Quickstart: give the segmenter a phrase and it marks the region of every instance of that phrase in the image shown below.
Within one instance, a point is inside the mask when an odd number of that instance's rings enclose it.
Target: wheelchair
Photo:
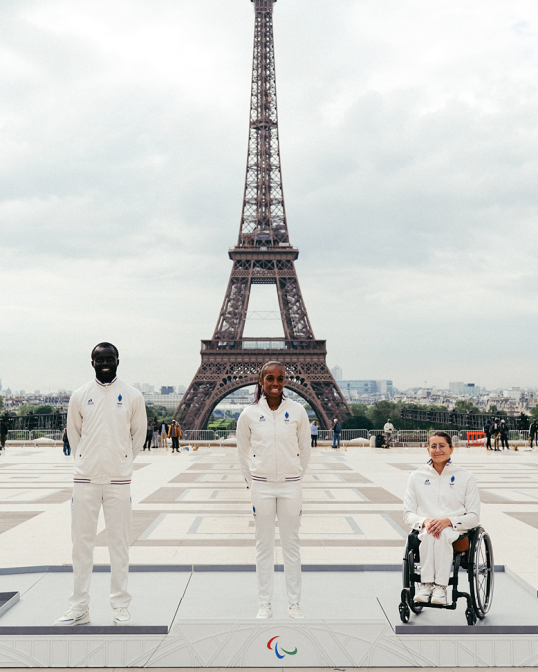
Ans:
[[[454,553],[452,572],[447,591],[447,605],[414,602],[416,584],[421,583],[420,562],[418,530],[414,530],[408,535],[402,569],[402,578],[403,586],[399,608],[400,617],[403,623],[409,622],[411,612],[418,614],[425,608],[435,608],[456,610],[458,598],[466,598],[467,606],[465,613],[468,625],[475,625],[478,619],[483,619],[491,607],[494,587],[494,560],[491,539],[482,527],[476,527],[463,534],[453,543]],[[466,570],[469,583],[469,593],[458,591],[458,581],[461,570]],[[448,602],[452,596],[452,603]]]

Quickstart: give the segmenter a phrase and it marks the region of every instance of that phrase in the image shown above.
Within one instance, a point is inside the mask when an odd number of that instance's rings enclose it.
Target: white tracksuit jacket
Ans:
[[[96,379],[79,388],[72,394],[69,404],[67,423],[67,431],[75,462],[74,482],[103,484],[110,483],[129,483],[133,472],[133,461],[145,442],[147,421],[144,397],[138,390],[116,378],[113,382],[106,384],[101,383]]]
[[[305,472],[311,456],[311,444],[310,425],[306,411],[300,404],[283,396],[282,402],[275,413],[270,408],[264,395],[260,400],[244,409],[239,418],[237,425],[237,443],[240,468],[249,488],[253,480],[271,482],[300,481]]]
[[[464,532],[479,525],[480,521],[480,499],[476,479],[470,472],[455,465],[450,461],[444,468],[440,476],[430,462],[415,471],[410,475],[404,499],[404,520],[411,529],[421,529],[425,519],[449,518],[452,524],[452,528],[460,532]]]

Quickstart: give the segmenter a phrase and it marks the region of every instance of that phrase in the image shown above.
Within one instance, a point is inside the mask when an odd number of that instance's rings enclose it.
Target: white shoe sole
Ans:
[[[90,618],[89,613],[87,616],[75,621],[65,621],[59,620],[55,621],[53,625],[59,627],[73,627],[86,624],[90,622]]]
[[[448,604],[447,603],[447,599],[445,598],[433,598],[432,596],[431,603],[431,604],[444,605]]]
[[[416,595],[414,598],[414,602],[421,603],[429,603],[430,599],[430,596],[428,596]]]
[[[273,618],[273,615],[271,613],[270,615],[264,616],[257,615],[256,619],[269,619]]]

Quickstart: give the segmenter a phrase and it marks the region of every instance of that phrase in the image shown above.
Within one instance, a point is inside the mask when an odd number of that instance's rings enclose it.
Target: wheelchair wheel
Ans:
[[[402,581],[404,588],[414,588],[416,584],[415,584],[413,576],[415,568],[414,553],[412,549],[407,549],[406,558],[403,563],[402,570]],[[407,599],[410,610],[415,614],[419,614],[423,610],[423,605],[419,603],[415,603],[407,591]]]
[[[494,562],[492,545],[489,535],[480,527],[474,537],[470,551],[471,566],[469,572],[470,591],[474,609],[478,618],[483,619],[489,610],[493,599],[494,579]]]

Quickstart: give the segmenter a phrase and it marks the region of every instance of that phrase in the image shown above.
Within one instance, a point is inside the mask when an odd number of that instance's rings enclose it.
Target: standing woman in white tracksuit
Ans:
[[[470,472],[452,463],[451,457],[453,450],[451,437],[445,432],[439,431],[430,436],[428,448],[430,459],[427,464],[412,473],[409,479],[404,499],[404,520],[411,528],[419,531],[420,546],[421,584],[414,597],[414,602],[429,602],[442,605],[447,603],[447,589],[453,558],[453,542],[457,540],[461,533],[478,526],[480,521],[480,498],[476,480]]]
[[[284,563],[285,578],[289,605],[288,614],[289,618],[304,618],[300,607],[301,589],[301,567],[299,529],[302,512],[302,492],[301,481],[309,462],[311,450],[310,426],[306,411],[300,404],[287,398],[283,393],[286,380],[284,367],[279,362],[269,362],[262,367],[256,393],[256,401],[241,412],[237,427],[237,442],[240,467],[251,493],[252,505],[255,524],[257,578],[259,606],[258,618],[271,618],[274,575],[275,517],[277,516]]]
[[[74,589],[69,601],[70,609],[53,624],[59,626],[72,626],[90,622],[89,591],[93,565],[93,555],[99,512],[103,508],[110,559],[111,573],[110,600],[113,612],[112,617],[113,624],[128,625],[131,619],[128,609],[131,599],[127,589],[129,565],[129,549],[132,515],[130,487],[134,459],[144,443],[147,423],[145,404],[142,393],[115,377],[119,361],[117,348],[109,343],[101,343],[92,350],[92,365],[95,370],[95,379],[76,390],[70,398],[67,421],[67,430],[74,457],[74,483],[71,509],[72,517],[72,549]]]

